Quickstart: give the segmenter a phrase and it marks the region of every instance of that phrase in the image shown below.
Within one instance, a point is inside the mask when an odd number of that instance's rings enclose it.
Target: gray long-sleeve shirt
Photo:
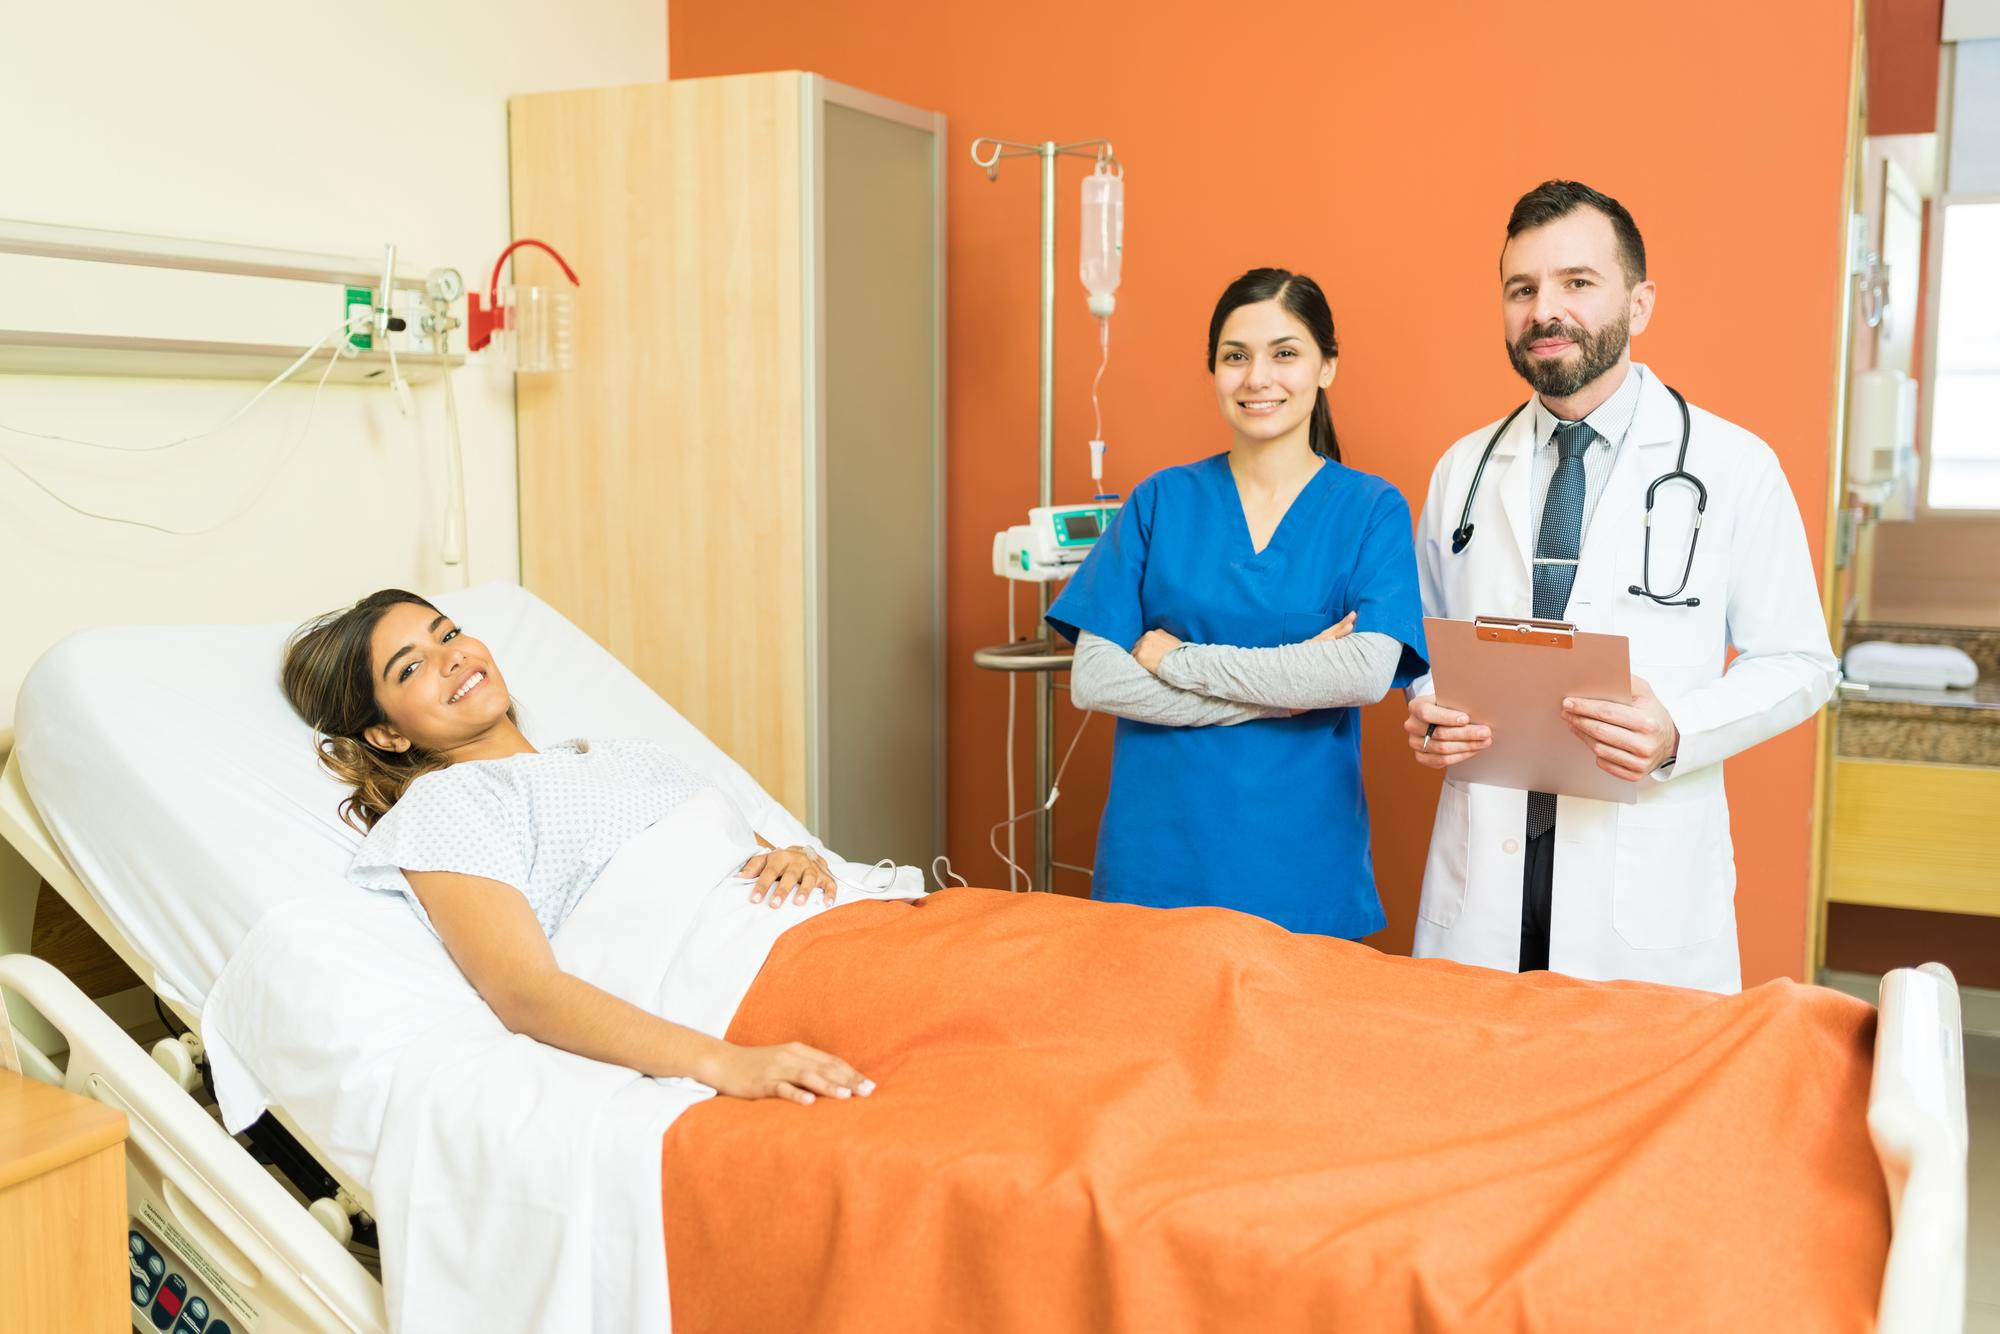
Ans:
[[[1333,640],[1314,640],[1262,650],[1219,645],[1186,645],[1166,655],[1157,678],[1121,647],[1085,630],[1080,636],[1071,670],[1071,697],[1078,708],[1166,726],[1227,726],[1266,718],[1285,717],[1301,710],[1373,704],[1386,694],[1403,649],[1392,636],[1363,631]]]

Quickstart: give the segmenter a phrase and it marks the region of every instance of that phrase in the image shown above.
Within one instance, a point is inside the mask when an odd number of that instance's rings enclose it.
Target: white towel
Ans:
[[[1976,663],[1963,650],[1945,645],[1871,641],[1849,647],[1843,661],[1844,676],[1849,680],[1872,686],[1924,689],[1969,688],[1977,683],[1979,672]]]

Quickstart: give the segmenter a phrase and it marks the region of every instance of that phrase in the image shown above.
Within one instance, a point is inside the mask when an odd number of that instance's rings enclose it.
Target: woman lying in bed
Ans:
[[[354,794],[348,810],[370,833],[352,872],[359,883],[409,894],[504,1023],[556,1047],[748,1096],[823,1097],[811,1115],[731,1097],[706,1100],[677,1117],[642,1170],[659,1176],[673,1324],[681,1330],[1029,1330],[1099,1334],[1167,1330],[1872,1330],[1888,1235],[1888,1206],[1865,1115],[1875,1017],[1867,1005],[1829,990],[1774,983],[1733,996],[1406,960],[1220,908],[1151,908],[967,888],[810,914],[777,935],[717,1041],[650,1016],[557,969],[547,937],[622,839],[646,821],[725,820],[734,807],[657,749],[615,742],[534,751],[509,716],[507,690],[487,650],[414,596],[390,592],[303,630],[286,657],[285,687]],[[744,868],[765,902],[829,890],[826,872],[794,850],[768,849]],[[712,860],[716,881],[756,843],[739,817]],[[833,1050],[884,1078],[882,1095],[823,1104],[869,1086]],[[730,916],[776,926],[769,912],[730,902]],[[510,1151],[496,1142],[490,1176],[507,1173]],[[615,866],[593,893],[617,893]]]
[[[816,1096],[867,1096],[875,1087],[844,1061],[801,1043],[741,1047],[656,1017],[560,969],[549,940],[621,845],[709,785],[653,742],[573,742],[538,752],[518,727],[505,681],[487,648],[416,594],[386,589],[303,626],[286,647],[281,681],[292,706],[317,731],[324,765],[354,789],[341,814],[368,834],[348,873],[362,887],[406,894],[477,991],[509,1029],[552,1046],[655,1076],[690,1076],[729,1096],[813,1102]],[[741,867],[753,902],[804,905],[816,890],[832,902],[837,881],[809,849],[775,846],[758,834],[765,851]]]

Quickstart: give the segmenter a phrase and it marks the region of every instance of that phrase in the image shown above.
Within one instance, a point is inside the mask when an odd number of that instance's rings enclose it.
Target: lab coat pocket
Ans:
[[[1726,827],[1719,827],[1708,803],[1655,799],[1620,808],[1615,838],[1613,925],[1621,940],[1634,949],[1672,949],[1712,940],[1731,929],[1735,873]]]
[[[1721,669],[1725,647],[1728,569],[1724,553],[1700,553],[1680,598],[1696,597],[1699,606],[1668,606],[1622,588],[1618,592],[1618,632],[1629,636],[1632,673],[1651,680],[1647,671],[1665,668],[1706,668],[1712,673]],[[1678,561],[1667,571],[1656,558],[1653,568],[1653,587],[1664,596],[1680,582],[1681,570]],[[1634,561],[1635,583],[1639,565]]]
[[[1469,794],[1465,786],[1448,778],[1442,784],[1423,880],[1419,909],[1421,918],[1446,930],[1456,925],[1463,913],[1467,886],[1471,832]]]

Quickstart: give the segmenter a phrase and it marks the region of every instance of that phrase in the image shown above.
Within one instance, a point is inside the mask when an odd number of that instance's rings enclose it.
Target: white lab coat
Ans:
[[[1741,986],[1734,908],[1736,879],[1721,761],[1811,717],[1829,699],[1838,678],[1799,510],[1773,451],[1751,433],[1693,406],[1687,469],[1706,484],[1709,498],[1687,595],[1701,598],[1699,608],[1665,607],[1626,591],[1641,580],[1644,498],[1649,483],[1674,468],[1681,431],[1680,411],[1657,377],[1635,364],[1642,381],[1636,414],[1588,525],[1566,617],[1582,629],[1629,636],[1632,672],[1650,683],[1680,730],[1677,764],[1642,781],[1637,804],[1559,797],[1552,891],[1550,965],[1555,971],[1591,979],[1637,978],[1730,993]],[[1418,527],[1420,579],[1425,614],[1453,618],[1532,614],[1533,410],[1514,419],[1494,450],[1471,515],[1476,532],[1463,554],[1452,554],[1451,542],[1476,466],[1497,420],[1458,440],[1436,466]],[[1456,780],[1447,769],[1428,852],[1414,953],[1509,970],[1518,967],[1526,793]],[[1691,488],[1675,482],[1659,488],[1653,519],[1652,588],[1668,593],[1680,579],[1694,509]],[[1411,686],[1412,695],[1433,692],[1427,676]],[[1725,672],[1725,648],[1738,651]]]

